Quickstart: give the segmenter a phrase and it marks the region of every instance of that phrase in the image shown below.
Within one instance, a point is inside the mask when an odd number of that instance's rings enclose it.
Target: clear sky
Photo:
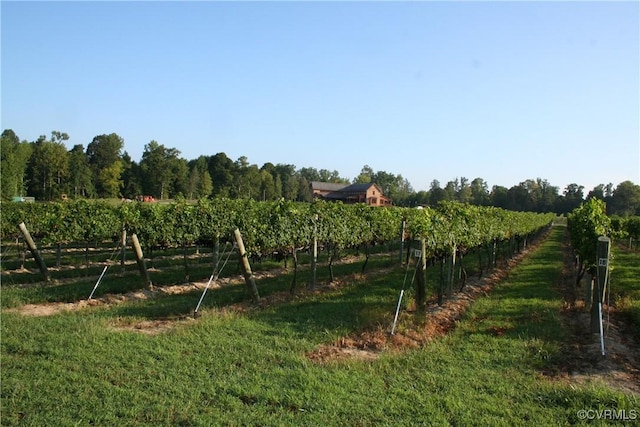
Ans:
[[[568,183],[585,185],[585,194],[598,183],[640,182],[640,2],[178,2],[1,2],[1,71],[2,129],[13,129],[20,138],[32,141],[57,129],[70,135],[67,145],[88,144],[96,135],[115,132],[125,140],[125,150],[138,162],[150,140],[178,149],[187,160],[224,151],[233,160],[245,155],[251,164],[282,163],[337,171],[352,180],[364,165],[408,178],[415,190],[426,190],[434,178],[442,184],[457,177],[484,178],[489,184],[510,187],[529,178],[543,178],[563,190]]]

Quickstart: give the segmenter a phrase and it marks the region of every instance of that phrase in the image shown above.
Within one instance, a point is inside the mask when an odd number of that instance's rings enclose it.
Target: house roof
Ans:
[[[311,186],[313,190],[326,191],[338,191],[348,186],[349,186],[349,184],[339,183],[330,183],[324,182],[312,181]]]
[[[380,190],[379,186],[378,185],[372,182],[368,182],[370,183],[364,183],[352,184],[340,189],[340,192],[362,192],[368,190],[371,186],[375,186]]]

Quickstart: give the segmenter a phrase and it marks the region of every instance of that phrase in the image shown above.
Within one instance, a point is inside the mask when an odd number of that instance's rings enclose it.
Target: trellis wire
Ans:
[[[398,317],[402,299],[404,295],[406,282],[407,277],[409,268],[410,262],[407,262],[407,267],[405,271],[405,274],[402,287],[399,298],[394,318],[393,327],[392,325],[391,335],[394,335],[397,324]],[[413,285],[418,267],[418,261],[416,264],[411,282],[411,285]]]
[[[119,240],[118,244],[115,249],[107,260],[102,272],[92,290],[88,298],[89,300],[92,299],[94,294],[101,282],[106,272],[114,258],[113,258],[116,253],[118,253],[121,243]]]
[[[219,259],[214,267],[214,270],[204,290],[194,311],[194,317],[197,317],[198,311],[211,284],[213,280],[217,280],[220,274],[224,269],[229,259],[232,252],[235,247],[234,243],[231,249],[230,249],[224,262],[219,271],[218,268],[221,258]],[[228,242],[225,242],[224,253],[228,245]]]

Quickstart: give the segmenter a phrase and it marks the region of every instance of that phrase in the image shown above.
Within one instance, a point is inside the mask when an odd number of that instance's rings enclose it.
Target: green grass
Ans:
[[[610,275],[611,297],[613,303],[618,311],[630,321],[632,331],[636,338],[640,340],[640,252],[627,249],[626,246],[616,245],[614,249],[614,258],[612,263],[613,267]]]
[[[306,355],[319,345],[333,342],[336,338],[387,322],[392,315],[405,271],[398,269],[332,292],[297,298],[287,303],[241,313],[220,309],[245,297],[242,286],[210,293],[200,319],[181,322],[171,330],[155,335],[113,329],[113,325],[179,316],[193,309],[195,295],[174,296],[34,318],[3,311],[1,328],[2,382],[2,425],[150,425],[157,426],[202,425],[381,426],[446,425],[467,426],[568,425],[581,424],[576,413],[582,409],[639,409],[639,400],[596,384],[577,386],[544,377],[539,372],[562,358],[558,348],[565,337],[559,322],[560,297],[553,289],[561,269],[560,247],[563,229],[554,228],[548,240],[487,297],[478,300],[453,332],[423,348],[402,352],[386,352],[376,361],[352,360],[315,365]],[[284,278],[260,284],[265,293],[289,284]]]

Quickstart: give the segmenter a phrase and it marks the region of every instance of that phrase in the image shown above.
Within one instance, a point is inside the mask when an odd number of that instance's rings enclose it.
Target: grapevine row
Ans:
[[[611,224],[615,237],[624,240],[628,240],[628,245],[629,249],[632,249],[634,240],[636,242],[640,241],[640,216],[622,217],[616,216],[611,217]]]
[[[425,240],[430,254],[449,254],[456,250],[472,248],[511,238],[522,238],[550,223],[554,215],[507,211],[497,208],[475,206],[457,203],[443,203],[437,208],[414,209],[393,207],[385,208],[322,202],[298,203],[289,201],[259,202],[251,200],[203,199],[192,205],[183,201],[170,204],[126,203],[116,206],[104,203],[81,200],[74,202],[37,204],[3,203],[0,232],[3,239],[18,237],[18,223],[25,222],[30,231],[45,244],[68,243],[72,242],[116,240],[124,227],[130,233],[136,233],[146,247],[178,246],[199,241],[227,240],[233,228],[239,228],[243,234],[248,251],[252,254],[266,254],[278,251],[289,253],[295,248],[308,247],[314,238],[321,244],[339,248],[397,240],[404,220],[408,238]]]
[[[582,279],[584,273],[589,272],[593,275],[596,267],[596,254],[598,238],[601,236],[611,236],[612,231],[610,218],[606,215],[606,205],[602,200],[596,199],[590,199],[568,215],[567,224],[572,247],[578,259],[577,272],[577,285]]]

